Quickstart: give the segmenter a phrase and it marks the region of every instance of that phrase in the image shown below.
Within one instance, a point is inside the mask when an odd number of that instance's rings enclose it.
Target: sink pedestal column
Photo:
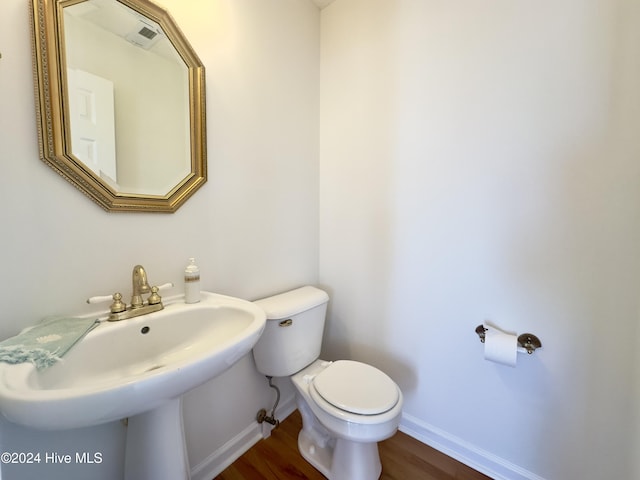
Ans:
[[[181,397],[168,402],[152,410],[129,418],[126,441],[125,464],[125,480],[190,480],[190,471],[185,443],[183,423]]]

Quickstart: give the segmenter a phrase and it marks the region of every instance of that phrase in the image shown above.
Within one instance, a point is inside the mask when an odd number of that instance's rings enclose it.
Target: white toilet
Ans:
[[[403,398],[399,387],[384,373],[372,366],[358,362],[346,360],[331,362],[319,360],[328,296],[324,291],[310,286],[301,288],[256,301],[267,314],[267,325],[253,352],[258,371],[269,377],[290,376],[297,391],[296,400],[304,424],[298,438],[298,446],[303,457],[330,480],[376,480],[381,476],[381,466],[377,443],[395,434],[401,417]]]

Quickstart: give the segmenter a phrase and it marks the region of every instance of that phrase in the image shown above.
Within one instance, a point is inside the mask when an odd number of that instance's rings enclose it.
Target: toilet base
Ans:
[[[298,447],[303,458],[330,480],[378,480],[382,471],[377,442],[361,442],[333,437],[327,429],[319,423],[308,405],[301,395],[297,395],[297,404],[303,420],[303,427],[298,436]]]
[[[355,442],[338,438],[336,442],[332,464],[330,478],[332,480],[375,480],[379,479],[382,469],[379,454],[377,442],[365,443]]]
[[[311,436],[303,428],[298,435],[298,448],[303,458],[327,478],[330,478],[331,464],[333,453],[333,447],[329,445],[321,446],[316,443]]]
[[[303,428],[298,435],[298,447],[302,457],[330,480],[379,480],[382,470],[377,443],[362,443],[337,438],[333,447],[330,442],[324,446],[318,445],[311,436]]]

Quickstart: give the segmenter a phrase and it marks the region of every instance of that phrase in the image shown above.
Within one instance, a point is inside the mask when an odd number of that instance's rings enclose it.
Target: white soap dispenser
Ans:
[[[185,291],[185,303],[190,304],[200,302],[200,271],[198,267],[195,263],[195,258],[189,258],[189,265],[185,269],[184,273]]]

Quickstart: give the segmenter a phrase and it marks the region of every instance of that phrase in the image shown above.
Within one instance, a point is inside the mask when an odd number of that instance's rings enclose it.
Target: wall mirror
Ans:
[[[107,211],[174,212],[207,180],[205,128],[205,90],[204,67],[185,37],[167,11],[147,0],[33,0],[34,69],[40,152],[43,160]]]

